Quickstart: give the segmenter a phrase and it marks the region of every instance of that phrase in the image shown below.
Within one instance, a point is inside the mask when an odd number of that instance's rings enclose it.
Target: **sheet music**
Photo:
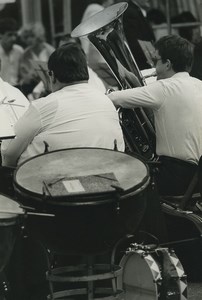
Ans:
[[[11,115],[8,111],[8,106],[6,105],[1,104],[0,107],[0,139],[10,139],[15,137],[14,125],[15,121],[15,116],[12,112]]]
[[[147,41],[138,40],[139,43],[143,52],[146,57],[148,64],[152,67],[153,67],[152,54],[154,53],[155,49],[151,42]]]
[[[156,73],[156,69],[154,68],[149,68],[151,69],[147,69],[141,70],[141,72],[142,74],[145,79],[147,85],[156,81],[157,80]]]

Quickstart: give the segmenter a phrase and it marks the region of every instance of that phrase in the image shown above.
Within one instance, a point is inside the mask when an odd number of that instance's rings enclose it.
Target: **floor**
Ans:
[[[202,282],[198,282],[200,283],[188,283],[188,299],[191,300],[202,300]]]

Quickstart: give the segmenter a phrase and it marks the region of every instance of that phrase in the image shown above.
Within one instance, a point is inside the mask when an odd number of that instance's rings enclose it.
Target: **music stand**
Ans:
[[[152,54],[154,53],[155,49],[151,42],[147,41],[139,40],[138,41],[143,52],[147,60],[148,64],[152,67],[155,65],[153,65]]]

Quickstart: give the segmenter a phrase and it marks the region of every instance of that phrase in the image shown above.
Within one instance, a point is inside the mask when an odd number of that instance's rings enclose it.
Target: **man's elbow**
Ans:
[[[3,152],[1,156],[2,162],[2,166],[7,167],[16,167],[17,165],[17,158],[15,156],[7,154],[3,154]]]

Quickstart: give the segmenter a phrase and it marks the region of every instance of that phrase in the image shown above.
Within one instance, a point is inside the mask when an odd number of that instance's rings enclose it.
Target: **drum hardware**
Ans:
[[[44,153],[48,153],[49,151],[49,144],[45,141],[43,141],[43,142],[45,146]]]
[[[117,140],[115,138],[114,143],[114,151],[118,151]]]
[[[131,237],[131,235],[127,235],[127,236],[121,239],[117,242],[113,248],[111,257],[110,264],[94,264],[94,259],[93,255],[86,256],[86,264],[82,264],[74,266],[63,267],[55,268],[50,268],[46,273],[46,277],[49,282],[51,294],[48,295],[48,299],[57,299],[66,296],[66,297],[76,295],[88,295],[88,299],[94,299],[94,296],[98,296],[95,299],[100,300],[106,299],[107,300],[122,299],[123,291],[117,288],[117,278],[121,275],[122,271],[122,267],[115,264],[114,258],[117,250],[118,245],[124,240]],[[79,283],[87,283],[87,288],[81,287],[83,288],[78,287],[74,289],[67,290],[56,292],[54,292],[53,284],[54,282],[61,283],[66,283],[70,282]],[[111,287],[108,286],[104,287],[95,286],[94,284],[103,280],[106,282],[111,282]],[[83,275],[76,275],[80,273]]]
[[[19,207],[26,211],[35,211],[36,209],[32,207],[27,206],[20,204],[19,203]]]
[[[136,243],[132,243],[131,246],[132,247],[129,247],[126,251],[126,255],[129,251],[144,250],[145,252],[153,250],[157,248],[157,245],[155,244],[149,244],[145,245]]]
[[[11,290],[10,283],[8,281],[4,272],[0,272],[0,299],[2,300],[6,300],[13,299],[13,297],[11,297]]]
[[[112,266],[105,264],[86,264],[88,265],[83,265],[63,267],[57,268],[50,270],[46,273],[47,280],[48,280],[51,287],[50,291],[52,293],[48,295],[48,299],[59,299],[63,297],[73,296],[80,295],[87,295],[89,299],[94,299],[94,296],[98,295],[102,295],[101,298],[96,296],[96,299],[106,299],[110,300],[117,299],[122,295],[122,291],[113,286],[113,283],[111,288],[107,287],[94,287],[94,282],[99,282],[103,280],[113,280],[120,276],[122,269],[120,266]],[[54,282],[61,283],[72,283],[70,282],[79,283],[86,283],[87,287],[78,288],[56,292],[54,292],[53,284]],[[68,274],[74,273],[78,273],[82,272],[83,276],[72,275],[68,276]]]
[[[34,212],[25,211],[23,212],[19,212],[18,215],[22,215],[26,217],[28,215],[38,216],[49,217],[55,217],[55,215],[53,214],[48,213],[44,213]],[[16,215],[16,212],[11,211],[7,210],[0,210],[0,214],[3,213],[11,215],[13,214]]]

